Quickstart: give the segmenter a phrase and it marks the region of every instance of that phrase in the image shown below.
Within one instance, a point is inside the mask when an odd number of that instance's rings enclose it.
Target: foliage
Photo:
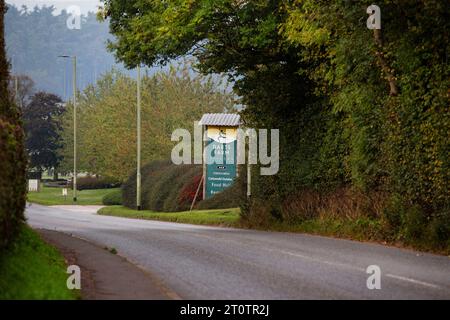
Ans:
[[[9,86],[10,96],[14,98],[15,103],[21,108],[29,103],[31,96],[35,93],[34,82],[29,76],[25,75],[11,75],[10,77]]]
[[[25,219],[24,214],[26,191],[26,171],[27,161],[25,155],[23,143],[24,137],[18,110],[9,95],[8,88],[9,71],[5,53],[4,28],[3,19],[5,10],[5,2],[0,0],[0,174],[0,250],[10,243],[17,234]]]
[[[59,119],[64,112],[64,106],[61,99],[57,96],[53,94],[42,92],[38,92],[30,97],[30,102],[22,108],[25,135],[26,137],[25,144],[28,155],[30,159],[30,166],[35,169],[42,170],[46,169],[57,168],[62,158],[57,154],[57,150],[61,147],[59,131],[61,130]]]
[[[77,179],[77,190],[86,190],[103,189],[107,189],[116,188],[120,186],[120,182],[112,178],[102,177],[87,176],[85,177],[81,177]]]
[[[112,71],[101,78],[96,85],[88,88],[79,96],[77,107],[78,128],[77,132],[79,169],[84,171],[125,180],[136,167],[136,81],[117,71]],[[218,79],[192,75],[185,67],[171,68],[165,72],[160,72],[150,76],[144,76],[142,80],[142,109],[141,114],[142,162],[169,158],[174,144],[170,138],[173,131],[178,128],[184,128],[192,132],[194,122],[199,120],[204,112],[220,112],[234,108],[234,97]],[[62,133],[63,147],[60,153],[64,158],[63,166],[67,172],[71,170],[73,159],[73,106],[68,104],[67,111],[62,119],[63,132]]]
[[[67,275],[64,259],[58,251],[44,242],[32,229],[26,226],[22,226],[16,241],[0,256],[0,300],[24,300],[28,299],[35,300],[73,300],[79,298],[79,292],[69,290],[66,285]]]
[[[195,165],[182,165],[178,166],[173,164],[169,161],[156,161],[145,165],[142,169],[142,208],[157,211],[184,211],[190,208],[192,200],[184,197],[187,188],[192,185],[195,180],[202,172],[201,166]],[[136,175],[134,172],[123,185],[123,202],[125,206],[132,208],[136,208]]]
[[[242,116],[247,127],[266,128],[280,128],[280,170],[277,176],[255,176],[252,201],[242,203],[242,214],[246,217],[260,217],[270,223],[284,221],[289,215],[289,199],[296,199],[297,190],[305,190],[298,204],[299,209],[308,204],[309,195],[334,198],[345,188],[345,200],[336,202],[333,211],[340,212],[357,198],[357,208],[362,208],[361,219],[376,211],[378,221],[390,221],[387,228],[401,241],[411,242],[429,237],[447,239],[450,194],[449,187],[450,116],[449,103],[450,69],[448,65],[449,35],[448,11],[443,1],[408,1],[402,4],[387,0],[377,2],[382,12],[382,29],[373,31],[366,28],[366,9],[371,1],[317,1],[313,0],[245,1],[224,0],[211,2],[206,0],[160,2],[156,1],[104,0],[103,14],[110,19],[110,29],[117,39],[108,45],[116,56],[127,65],[164,63],[171,59],[188,54],[198,58],[198,68],[205,73],[225,72],[235,80],[234,88],[245,106]],[[316,213],[323,202],[318,200],[316,207],[310,209]]]
[[[241,200],[241,196],[242,192],[238,184],[233,184],[233,185],[219,193],[215,194],[211,198],[203,200],[198,203],[195,208],[200,210],[211,209],[223,209],[230,208],[239,207]]]
[[[102,202],[103,204],[108,206],[115,205],[122,205],[122,191],[119,189],[118,189],[108,193],[103,197]]]

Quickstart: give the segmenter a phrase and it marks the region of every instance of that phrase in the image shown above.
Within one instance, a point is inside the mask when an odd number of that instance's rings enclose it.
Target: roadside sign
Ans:
[[[205,151],[206,153],[206,168],[205,191],[204,197],[208,198],[218,193],[231,186],[236,177],[237,171],[236,160],[237,162],[237,127],[231,127],[207,126],[207,139]]]

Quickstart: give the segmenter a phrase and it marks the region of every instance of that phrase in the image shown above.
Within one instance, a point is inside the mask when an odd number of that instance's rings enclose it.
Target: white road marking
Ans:
[[[441,287],[437,285],[425,282],[410,278],[400,276],[391,274],[386,274],[386,277],[390,277],[391,278],[408,282],[423,286],[430,287],[436,289],[441,289]]]

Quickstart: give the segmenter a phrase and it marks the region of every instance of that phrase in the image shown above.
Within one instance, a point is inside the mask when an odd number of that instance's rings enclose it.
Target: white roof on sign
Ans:
[[[231,126],[236,127],[240,125],[240,115],[236,114],[217,113],[211,114],[213,113],[209,114],[204,114],[202,118],[199,123],[200,125],[215,126]]]

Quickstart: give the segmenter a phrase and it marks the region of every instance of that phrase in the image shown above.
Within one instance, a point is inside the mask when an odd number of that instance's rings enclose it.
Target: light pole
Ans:
[[[136,202],[137,210],[141,210],[141,83],[140,64],[137,67],[137,171],[136,194]]]
[[[73,201],[76,202],[77,200],[77,133],[76,135],[77,127],[77,102],[76,98],[77,90],[77,85],[76,83],[77,79],[76,75],[77,61],[77,57],[75,56],[61,55],[60,58],[71,58],[73,62],[73,124],[74,128],[73,137],[73,142],[74,146],[73,153],[74,161],[73,168],[74,172],[73,177]]]

